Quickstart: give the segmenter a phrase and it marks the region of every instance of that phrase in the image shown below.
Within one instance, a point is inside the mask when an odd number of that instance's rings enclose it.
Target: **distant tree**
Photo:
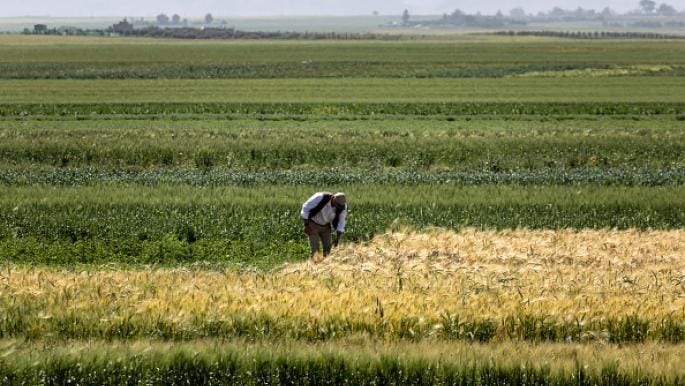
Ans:
[[[372,16],[379,16],[379,12],[380,11],[374,10],[372,14],[374,15]]]
[[[47,25],[43,24],[35,24],[34,27],[33,32],[37,34],[46,34],[48,30],[48,29]]]
[[[673,6],[663,3],[658,7],[657,12],[659,15],[668,16],[674,16],[678,14],[678,12]]]
[[[515,18],[524,18],[526,17],[526,13],[524,9],[521,7],[518,7],[511,9],[509,12],[510,17]]]
[[[498,10],[495,16],[498,18],[503,18],[504,16],[502,12],[500,11],[502,10]]]
[[[112,25],[111,29],[115,32],[120,33],[125,33],[129,32],[133,30],[133,25],[127,21],[126,17],[124,20],[118,23]]]
[[[205,16],[204,21],[205,19],[205,24],[212,24],[214,19],[211,13],[207,13]]]
[[[640,0],[639,4],[644,13],[648,13],[649,14],[653,13],[656,8],[656,2],[651,0]]]
[[[172,17],[171,21],[173,22],[171,23],[176,25],[181,23],[181,19],[180,15],[176,14],[175,13]]]
[[[169,18],[166,14],[163,13],[156,16],[156,18],[157,24],[161,25],[165,25],[169,24],[170,19]]]
[[[403,10],[402,19],[403,24],[408,24],[408,23],[410,19],[410,15],[408,9]]]
[[[558,7],[555,7],[548,13],[552,16],[558,17],[562,17],[567,13],[562,8]]]
[[[595,17],[597,12],[593,9],[583,9],[582,7],[578,7],[573,13],[573,17],[574,16],[579,19],[591,19]]]
[[[600,15],[604,18],[608,18],[611,17],[615,15],[615,13],[611,8],[607,7],[606,7],[601,11]]]
[[[456,10],[452,12],[451,17],[454,18],[459,18],[465,16],[466,16],[465,12],[459,9],[454,9]]]

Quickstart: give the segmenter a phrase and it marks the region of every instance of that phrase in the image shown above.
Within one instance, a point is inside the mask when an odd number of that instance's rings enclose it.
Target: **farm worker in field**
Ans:
[[[337,247],[345,230],[346,217],[348,213],[345,194],[341,192],[334,194],[326,192],[318,192],[313,195],[302,205],[301,216],[304,222],[304,232],[309,236],[310,250],[310,257],[314,257],[319,250],[320,241],[323,245],[323,255],[326,256],[330,253],[332,245],[332,236],[331,225],[336,229],[336,236],[334,244]]]

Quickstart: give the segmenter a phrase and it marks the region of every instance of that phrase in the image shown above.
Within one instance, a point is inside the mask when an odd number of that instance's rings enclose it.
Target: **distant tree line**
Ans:
[[[524,20],[511,17],[505,17],[500,13],[493,16],[482,15],[478,14],[474,15],[467,14],[458,9],[450,14],[444,14],[442,19],[435,22],[438,24],[465,27],[492,28],[500,28],[508,26],[522,26],[528,23]]]
[[[660,39],[685,39],[685,35],[678,35],[643,32],[621,32],[599,31],[588,32],[588,31],[511,31],[500,31],[489,33],[482,33],[488,35],[524,36],[558,37],[562,38],[579,39]]]
[[[170,18],[166,13],[161,13],[155,17],[156,24],[162,26],[169,26],[167,25],[176,26],[188,26],[189,22],[187,18],[182,19],[180,15],[174,13]],[[204,17],[204,25],[210,25],[214,23],[214,18],[211,13],[207,13]]]
[[[142,28],[135,28],[125,20],[105,30],[99,29],[82,29],[71,27],[49,28],[44,25],[36,25],[33,30],[25,29],[23,34],[44,35],[69,35],[92,36],[124,36],[158,38],[189,39],[256,39],[293,40],[403,40],[417,38],[410,36],[405,36],[394,34],[356,33],[320,32],[279,32],[243,31],[232,28],[225,28],[207,27],[203,28],[181,27],[172,28],[168,27],[161,28],[156,26],[150,26]]]
[[[22,33],[26,35],[48,35],[71,36],[104,36],[108,35],[108,32],[104,30],[98,30],[84,29],[73,27],[69,27],[65,26],[56,28],[49,28],[43,24],[36,24],[33,29],[25,28]]]
[[[617,20],[611,21],[603,20],[603,26],[608,27],[620,27],[647,28],[681,28],[685,27],[685,20],[664,20],[632,19],[625,19],[621,20]]]
[[[159,38],[190,39],[272,39],[295,40],[322,40],[326,39],[341,40],[393,40],[406,39],[406,36],[384,34],[364,33],[313,32],[275,32],[253,31],[243,31],[232,28],[192,28],[188,27],[172,28],[147,27],[143,28],[132,29],[121,34],[127,36]]]
[[[666,3],[658,4],[652,0],[639,0],[639,8],[621,15],[608,7],[599,12],[592,9],[585,9],[581,7],[571,10],[566,10],[559,7],[554,7],[549,12],[527,13],[522,7],[517,7],[510,10],[507,15],[499,11],[494,15],[469,14],[457,9],[451,13],[444,13],[441,19],[413,21],[408,10],[404,10],[401,17],[401,23],[395,22],[392,26],[414,27],[425,26],[475,28],[504,28],[508,26],[523,26],[532,23],[571,22],[585,22],[590,21],[601,22],[604,26],[617,27],[644,27],[649,28],[672,27],[685,27],[685,12],[680,12],[672,6]]]

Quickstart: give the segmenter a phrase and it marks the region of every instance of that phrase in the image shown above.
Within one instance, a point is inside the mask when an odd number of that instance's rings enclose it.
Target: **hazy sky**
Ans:
[[[566,9],[574,9],[578,6],[600,10],[606,6],[621,12],[638,8],[639,0],[525,0],[515,1],[493,0],[328,0],[197,0],[193,1],[181,0],[61,0],[57,1],[41,0],[0,0],[0,17],[9,16],[153,16],[163,12],[169,14],[177,13],[185,17],[192,16],[201,16],[209,12],[216,16],[254,16],[287,15],[367,15],[376,10],[383,14],[398,14],[407,7],[412,14],[437,14],[448,13],[458,8],[469,13],[479,11],[488,14],[501,10],[505,13],[516,6],[522,6],[529,12],[546,11],[557,5]],[[663,0],[679,10],[685,10],[685,0]],[[663,1],[655,0],[658,4]]]

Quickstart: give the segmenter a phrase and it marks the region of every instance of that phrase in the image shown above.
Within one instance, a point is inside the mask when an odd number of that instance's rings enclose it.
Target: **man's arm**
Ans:
[[[338,218],[338,223],[336,229],[336,238],[333,245],[337,247],[342,238],[342,234],[344,233],[345,229],[346,222],[347,208],[340,213],[340,214]]]

